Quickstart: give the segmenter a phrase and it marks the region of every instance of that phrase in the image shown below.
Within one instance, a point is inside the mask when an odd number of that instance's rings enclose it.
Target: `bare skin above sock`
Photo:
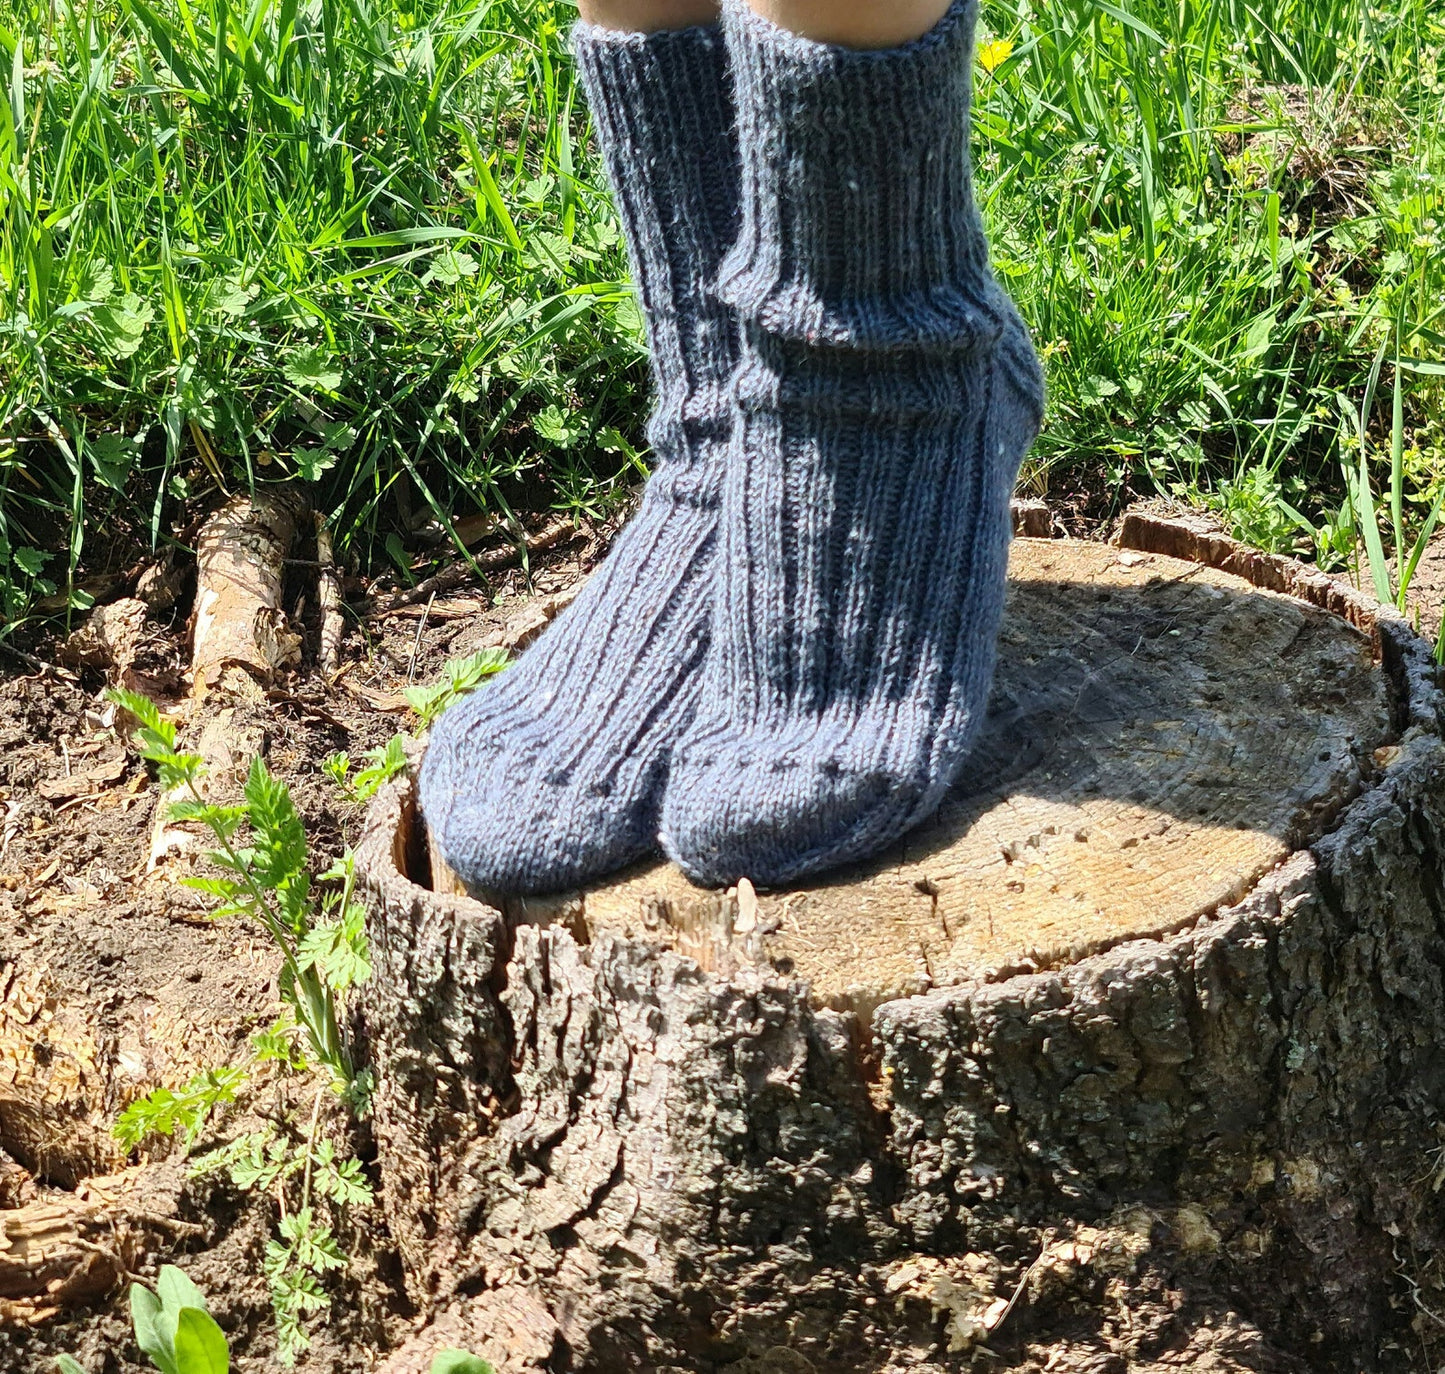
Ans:
[[[752,13],[740,0],[724,0],[724,26],[732,62],[742,164],[742,220],[738,241],[721,268],[718,294],[737,311],[742,331],[709,652],[698,714],[674,754],[662,815],[665,849],[695,879],[720,886],[743,877],[774,886],[878,851],[932,813],[962,770],[987,702],[1003,601],[1013,481],[1042,416],[1042,375],[1022,321],[992,276],[969,173],[970,75],[977,0],[958,0],[932,32],[899,49],[861,52],[805,40]]]
[[[657,815],[670,749],[693,715],[709,628],[709,600],[723,448],[731,416],[725,387],[737,355],[732,315],[710,295],[710,282],[736,228],[737,165],[726,55],[716,27],[641,35],[578,24],[573,43],[627,241],[652,356],[656,401],[648,432],[658,465],[638,512],[580,595],[512,669],[446,714],[433,731],[420,778],[421,806],[445,859],[468,885],[485,890],[531,892],[565,889],[636,859],[656,846]]]

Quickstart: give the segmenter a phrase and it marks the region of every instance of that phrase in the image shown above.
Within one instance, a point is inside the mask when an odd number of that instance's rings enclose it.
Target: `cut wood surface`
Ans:
[[[1245,549],[1199,523],[1131,516],[1116,547],[1023,540],[1016,545],[1000,675],[974,772],[933,823],[872,863],[790,892],[702,892],[661,864],[543,902],[432,890],[427,837],[407,777],[379,793],[356,853],[376,964],[362,1013],[373,1070],[382,1206],[426,1328],[384,1364],[385,1374],[422,1374],[442,1346],[473,1348],[504,1374],[625,1370],[743,1374],[954,1374],[990,1350],[998,1367],[1080,1374],[1186,1369],[1351,1373],[1406,1367],[1391,1354],[1417,1345],[1416,1306],[1445,1291],[1445,1227],[1434,1188],[1445,1099],[1439,1048],[1445,1037],[1445,770],[1441,692],[1428,648],[1393,611],[1301,565]]]
[[[989,971],[1053,965],[1133,936],[1160,936],[1244,895],[1264,873],[1319,834],[1386,756],[1392,738],[1387,679],[1371,638],[1339,617],[1293,597],[1256,589],[1241,577],[1167,555],[1066,540],[1018,539],[1013,546],[998,676],[987,725],[965,777],[935,820],[874,863],[792,890],[759,895],[706,893],[670,865],[650,865],[576,895],[509,903],[515,918],[672,944],[710,968],[761,959],[806,981],[822,1003],[861,1008]]]

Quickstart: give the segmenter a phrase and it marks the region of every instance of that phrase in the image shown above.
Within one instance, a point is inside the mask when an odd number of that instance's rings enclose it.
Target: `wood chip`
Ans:
[[[408,710],[409,706],[404,696],[400,693],[384,692],[355,683],[348,679],[343,681],[345,687],[371,710],[384,713],[395,713]]]
[[[128,761],[125,755],[64,777],[41,780],[35,789],[41,797],[51,801],[63,801],[92,795],[121,780],[128,769]]]

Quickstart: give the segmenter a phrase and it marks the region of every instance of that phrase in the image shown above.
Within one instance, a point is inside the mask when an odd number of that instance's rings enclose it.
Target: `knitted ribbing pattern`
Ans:
[[[959,0],[929,34],[896,50],[854,51],[801,39],[727,0],[723,20],[732,59],[742,164],[742,227],[720,271],[718,294],[739,313],[743,358],[734,379],[736,413],[725,482],[713,630],[698,716],[674,755],[661,821],[664,847],[695,878],[717,884],[746,877],[773,885],[877,851],[932,812],[959,773],[987,702],[1004,591],[1012,482],[1042,416],[1042,374],[1020,318],[992,277],[969,171],[970,72],[977,0]]]
[[[733,319],[708,289],[736,227],[737,171],[730,88],[723,39],[715,27],[644,35],[576,25],[574,47],[627,243],[652,360],[656,404],[648,432],[659,464],[636,515],[579,596],[512,669],[446,714],[433,730],[420,779],[421,806],[445,858],[466,883],[487,890],[525,892],[565,889],[655,849],[657,813],[670,747],[692,716],[709,625],[709,578],[714,556],[721,460],[730,420],[726,383],[737,356]]]

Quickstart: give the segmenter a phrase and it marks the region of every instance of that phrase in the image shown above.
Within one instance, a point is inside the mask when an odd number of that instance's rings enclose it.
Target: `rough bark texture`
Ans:
[[[1434,1182],[1445,1081],[1445,772],[1440,699],[1426,648],[1398,618],[1322,578],[1184,524],[1137,520],[1123,534],[1132,547],[1213,564],[1344,615],[1376,643],[1390,683],[1392,739],[1363,791],[1244,896],[1161,938],[1130,940],[1013,976],[968,976],[868,1008],[821,1006],[806,982],[778,971],[735,917],[756,918],[752,892],[732,893],[726,957],[710,970],[668,942],[597,929],[565,903],[546,914],[428,891],[426,845],[404,780],[379,797],[357,856],[370,904],[377,976],[363,1014],[377,1076],[376,1123],[388,1215],[416,1298],[436,1319],[386,1367],[419,1372],[440,1345],[468,1346],[509,1374],[525,1370],[937,1371],[991,1366],[1076,1371],[1419,1368],[1432,1351],[1427,1305],[1445,1230]]]
[[[198,538],[196,602],[192,627],[192,693],[198,701],[222,685],[235,692],[247,686],[242,675],[264,685],[278,668],[295,657],[300,642],[288,627],[281,603],[284,562],[310,504],[299,488],[275,487],[258,490],[253,497],[236,497],[205,523]]]
[[[246,723],[237,708],[259,703],[276,671],[299,656],[301,638],[290,629],[282,603],[285,561],[309,512],[309,499],[300,488],[276,486],[231,500],[204,523],[197,540],[197,588],[192,620],[191,701],[183,743],[203,757],[203,794],[230,782],[262,748],[256,728]],[[147,868],[153,872],[173,853],[187,853],[197,847],[199,828],[169,820],[173,804],[190,799],[189,789],[181,788],[163,794],[156,809]]]

